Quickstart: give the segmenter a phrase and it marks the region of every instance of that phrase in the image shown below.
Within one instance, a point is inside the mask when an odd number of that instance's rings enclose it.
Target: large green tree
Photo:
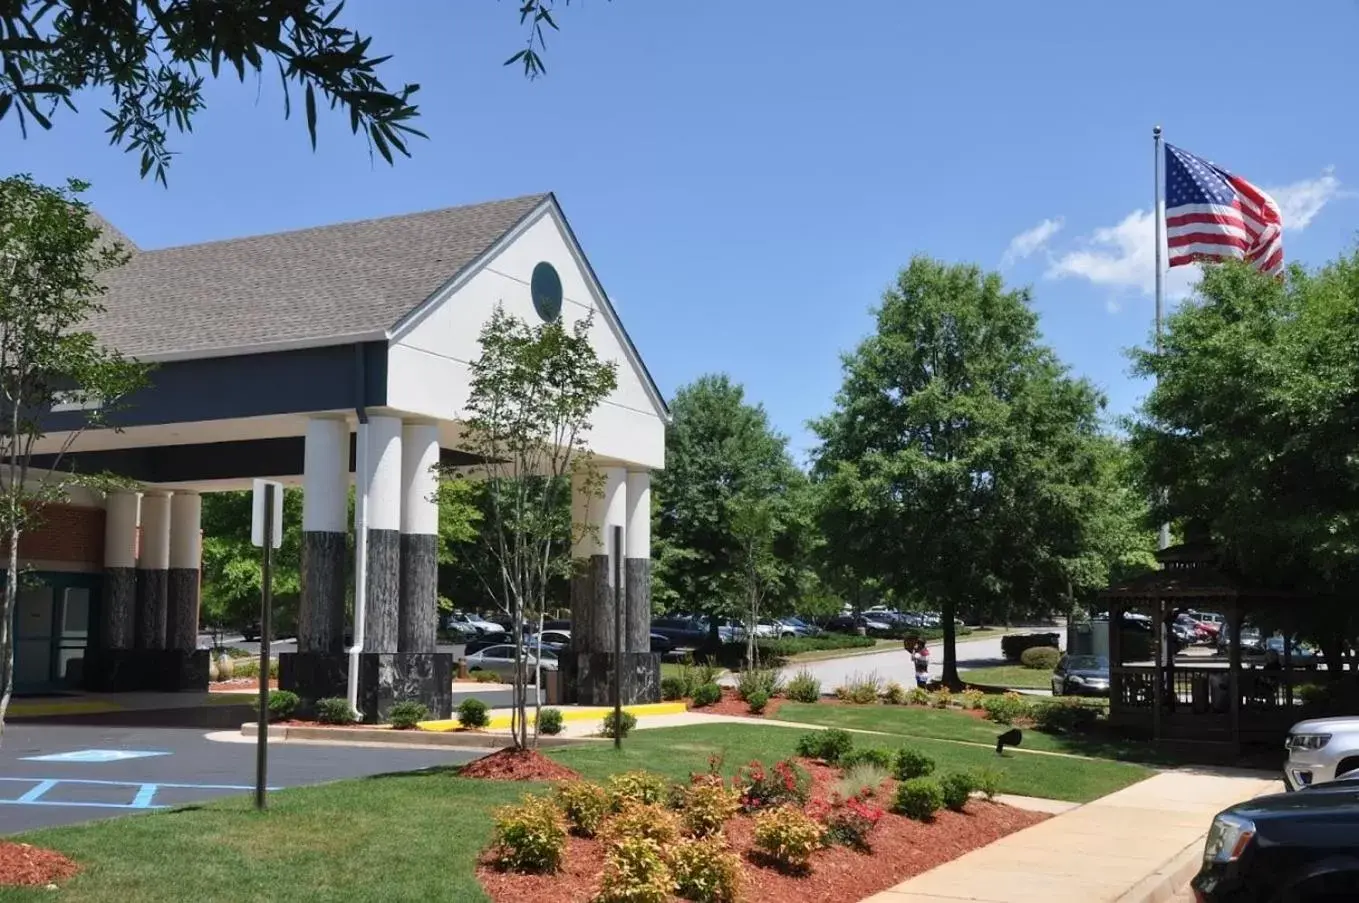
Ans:
[[[191,130],[195,116],[205,108],[205,80],[225,67],[242,80],[275,68],[285,91],[284,116],[292,116],[292,90],[298,91],[312,145],[316,144],[318,107],[323,104],[346,114],[353,133],[363,133],[371,148],[390,164],[395,153],[409,156],[408,139],[423,134],[416,129],[415,83],[389,90],[379,73],[389,58],[371,52],[372,39],[342,24],[343,3],[336,0],[0,0],[0,120],[12,115],[24,135],[30,122],[47,130],[62,107],[74,111],[91,93],[105,97],[110,142],[140,156],[141,175],[152,173],[163,183],[172,157],[170,134]],[[570,0],[522,0],[517,5],[528,43],[505,63],[522,65],[529,78],[544,74],[545,30],[556,29],[554,9]]]
[[[1208,267],[1194,296],[1167,319],[1161,354],[1146,349],[1133,354],[1137,372],[1157,379],[1130,433],[1145,490],[1159,499],[1154,517],[1207,526],[1226,557],[1226,566],[1255,583],[1318,595],[1321,604],[1289,607],[1288,618],[1322,645],[1328,657],[1338,656],[1341,640],[1359,635],[1353,611],[1359,570],[1359,254],[1351,254],[1312,273],[1294,266],[1282,281],[1238,264]]]
[[[766,612],[786,611],[794,605],[805,583],[809,540],[809,489],[805,475],[794,465],[787,451],[787,440],[772,428],[763,406],[746,402],[743,388],[724,375],[706,375],[678,391],[671,403],[672,418],[666,434],[666,468],[654,477],[655,601],[662,609],[744,619],[755,589]]]
[[[819,484],[820,519],[831,564],[845,574],[874,579],[897,599],[921,600],[943,614],[945,681],[957,683],[954,619],[959,612],[996,613],[1057,607],[1084,573],[1077,564],[1090,553],[1089,506],[1097,500],[1089,487],[1100,473],[1100,395],[1085,381],[1071,378],[1040,339],[1027,290],[1007,290],[999,276],[918,257],[900,272],[876,311],[876,332],[844,358],[844,381],[832,413],[812,424],[821,440],[812,470]]]

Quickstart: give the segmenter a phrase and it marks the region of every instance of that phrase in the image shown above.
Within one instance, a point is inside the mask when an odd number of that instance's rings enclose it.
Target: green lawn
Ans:
[[[1052,671],[1029,669],[1020,665],[1002,666],[962,670],[959,675],[965,682],[982,686],[1024,689],[1051,689]]]
[[[473,872],[475,859],[489,839],[492,808],[514,800],[536,786],[466,780],[447,770],[375,777],[275,792],[268,813],[255,813],[247,796],[187,808],[30,832],[18,840],[63,851],[82,865],[82,873],[62,887],[60,898],[69,901],[235,901],[255,899],[388,902],[433,900],[485,901]],[[756,757],[767,762],[792,754],[800,730],[766,725],[714,724],[641,731],[628,738],[621,753],[604,744],[553,750],[550,755],[595,780],[623,770],[646,769],[680,780],[706,768],[710,753],[723,755],[727,774]],[[1000,771],[1003,792],[1085,801],[1147,777],[1147,770],[1128,764],[1017,754],[999,758],[988,749],[915,738],[910,744],[934,756],[943,770],[989,766]],[[44,889],[0,888],[0,901],[51,900]]]

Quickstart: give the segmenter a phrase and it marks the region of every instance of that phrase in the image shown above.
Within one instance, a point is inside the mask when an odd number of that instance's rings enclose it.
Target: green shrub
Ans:
[[[930,694],[929,703],[931,707],[938,709],[946,709],[950,707],[954,700],[953,694],[948,689],[941,689]]]
[[[908,747],[903,747],[897,751],[893,764],[893,776],[900,781],[904,781],[927,776],[934,772],[936,764],[933,758],[918,750]]]
[[[1042,671],[1054,671],[1061,659],[1061,653],[1057,648],[1046,646],[1037,646],[1026,649],[1021,653],[1020,662],[1024,668]]]
[[[903,705],[907,703],[909,697],[906,690],[899,682],[891,681],[886,684],[883,693],[883,701],[888,704],[893,705]]]
[[[716,684],[723,669],[712,662],[704,662],[693,667],[689,688],[689,696],[697,688],[706,684]]]
[[[489,671],[479,670],[471,673],[472,679],[478,683],[499,683],[501,679],[497,673]]]
[[[808,669],[802,669],[788,682],[785,688],[785,694],[788,699],[802,703],[815,703],[820,700],[821,688],[820,682]]]
[[[629,801],[615,814],[606,820],[602,829],[603,836],[612,842],[631,837],[642,837],[664,846],[677,842],[681,834],[681,823],[677,815],[660,804],[646,804]]]
[[[611,810],[611,804],[608,792],[598,785],[582,780],[574,780],[558,785],[555,792],[556,803],[561,810],[574,832],[583,837],[592,837],[597,834]]]
[[[1329,702],[1332,694],[1329,686],[1315,684],[1302,684],[1295,689],[1295,695],[1304,706],[1319,706]]]
[[[829,764],[839,763],[844,755],[853,749],[853,736],[846,731],[833,728],[832,729],[812,731],[798,738],[795,749],[798,755],[804,758],[821,760]]]
[[[563,816],[551,800],[529,795],[518,804],[499,808],[494,815],[494,843],[496,860],[502,868],[518,872],[545,873],[557,871],[566,845],[567,833]]]
[[[1029,717],[1032,713],[1032,704],[1019,694],[1011,693],[1000,695],[992,695],[985,698],[982,703],[982,707],[988,720],[1002,724],[1012,724],[1021,719]]]
[[[722,839],[714,836],[696,840],[684,840],[669,851],[668,862],[677,893],[681,898],[699,903],[736,903],[740,898],[742,875],[742,864],[739,856],[727,848]]]
[[[943,793],[939,782],[931,777],[917,777],[901,782],[898,786],[893,809],[897,812],[907,817],[921,821],[929,821],[944,804]]]
[[[560,709],[550,707],[540,710],[536,723],[539,733],[549,736],[555,736],[562,732],[564,725],[564,717]]]
[[[292,717],[300,701],[296,693],[285,690],[274,690],[269,692],[268,705],[268,718],[270,722],[287,720]]]
[[[724,784],[720,779],[702,779],[684,788],[680,796],[681,819],[687,832],[693,837],[704,837],[720,833],[727,821],[739,811],[741,803],[739,791]]]
[[[750,713],[755,714],[762,714],[767,706],[769,700],[767,695],[762,691],[754,691],[747,697],[747,701]]]
[[[675,883],[659,844],[642,837],[624,837],[613,844],[608,852],[600,882],[600,892],[595,898],[596,903],[666,903],[670,898]]]
[[[783,870],[794,872],[805,872],[809,865],[811,856],[822,844],[824,832],[822,827],[798,807],[787,805],[765,811],[756,816],[753,835],[754,848],[767,859]]]
[[[721,688],[715,683],[702,683],[693,690],[692,699],[694,707],[701,708],[715,704],[721,700]]]
[[[347,699],[336,697],[319,699],[315,704],[316,720],[323,724],[346,725],[355,723],[356,719],[355,714]]]
[[[1040,634],[1009,634],[1002,637],[1001,642],[1002,653],[1005,659],[1014,662],[1019,662],[1024,651],[1029,648],[1046,646],[1054,648],[1058,647],[1058,633],[1042,633]]]
[[[917,706],[926,706],[930,704],[931,696],[928,690],[918,686],[910,689],[907,694],[906,700],[907,704]]]
[[[632,802],[646,805],[659,804],[666,800],[670,784],[663,776],[645,771],[633,771],[611,775],[608,781],[608,789],[613,811],[620,811]]]
[[[489,709],[486,703],[476,698],[467,698],[460,703],[457,710],[457,719],[462,728],[475,729],[485,728],[490,722]]]
[[[975,788],[986,796],[987,800],[993,800],[1000,792],[1003,776],[1000,770],[990,766],[984,766],[973,771],[972,776]]]
[[[864,748],[862,749],[853,749],[841,755],[838,763],[842,769],[848,770],[858,765],[867,763],[890,772],[894,767],[897,755],[894,751],[883,748]]]
[[[959,694],[962,707],[967,710],[975,710],[981,708],[984,699],[986,695],[984,691],[977,689],[966,689]]]
[[[1096,721],[1099,715],[1096,710],[1073,699],[1059,699],[1057,700],[1046,700],[1036,706],[1033,711],[1035,726],[1040,730],[1050,733],[1074,733],[1089,729]]]
[[[867,705],[877,703],[882,692],[882,680],[875,671],[867,674],[856,673],[843,685],[836,688],[835,693],[838,699],[844,702],[857,705]]]
[[[389,722],[394,729],[403,730],[415,728],[422,721],[428,718],[428,708],[422,702],[408,700],[394,704],[389,713]]]
[[[952,772],[943,776],[939,781],[943,803],[948,809],[959,812],[963,811],[973,791],[977,789],[975,779],[971,774],[963,772]]]
[[[233,660],[232,675],[233,679],[240,678],[259,678],[259,660],[256,658],[238,659]],[[279,664],[277,659],[272,659],[269,668],[269,675],[271,679],[277,679],[279,675],[278,670]]]
[[[781,672],[776,669],[748,669],[739,673],[737,677],[737,693],[740,699],[748,702],[751,695],[758,693],[763,693],[766,699],[776,696],[783,690],[783,680]]]
[[[674,676],[668,676],[661,679],[661,695],[663,700],[670,701],[675,701],[684,698],[688,693],[686,683],[682,677]]]
[[[603,737],[614,738],[619,737],[626,738],[637,725],[637,717],[631,713],[626,711],[621,712],[621,719],[617,717],[620,713],[612,711],[607,713],[603,720],[601,733]]]
[[[876,795],[884,783],[891,775],[891,768],[872,761],[861,761],[846,769],[842,777],[836,784],[836,792],[844,799],[857,798]]]

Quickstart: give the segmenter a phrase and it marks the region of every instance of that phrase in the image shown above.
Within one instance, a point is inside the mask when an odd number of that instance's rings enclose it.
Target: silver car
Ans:
[[[1297,723],[1290,729],[1286,742],[1288,757],[1284,767],[1284,777],[1288,790],[1292,791],[1319,784],[1328,783],[1349,772],[1359,769],[1359,717],[1334,717],[1307,720]]]
[[[514,662],[514,647],[510,645],[495,645],[466,656],[466,661],[469,672],[485,671],[495,673],[506,679],[512,678],[515,669]],[[541,667],[543,671],[558,671],[558,659],[556,653],[543,649]],[[524,667],[530,678],[535,666],[534,655],[526,650],[524,657]]]

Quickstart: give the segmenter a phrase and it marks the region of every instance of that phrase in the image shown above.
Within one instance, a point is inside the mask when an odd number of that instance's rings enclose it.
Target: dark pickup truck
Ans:
[[[1198,903],[1331,903],[1359,900],[1359,776],[1310,787],[1298,792],[1260,797],[1219,812],[1209,831],[1202,868],[1191,884]]]

